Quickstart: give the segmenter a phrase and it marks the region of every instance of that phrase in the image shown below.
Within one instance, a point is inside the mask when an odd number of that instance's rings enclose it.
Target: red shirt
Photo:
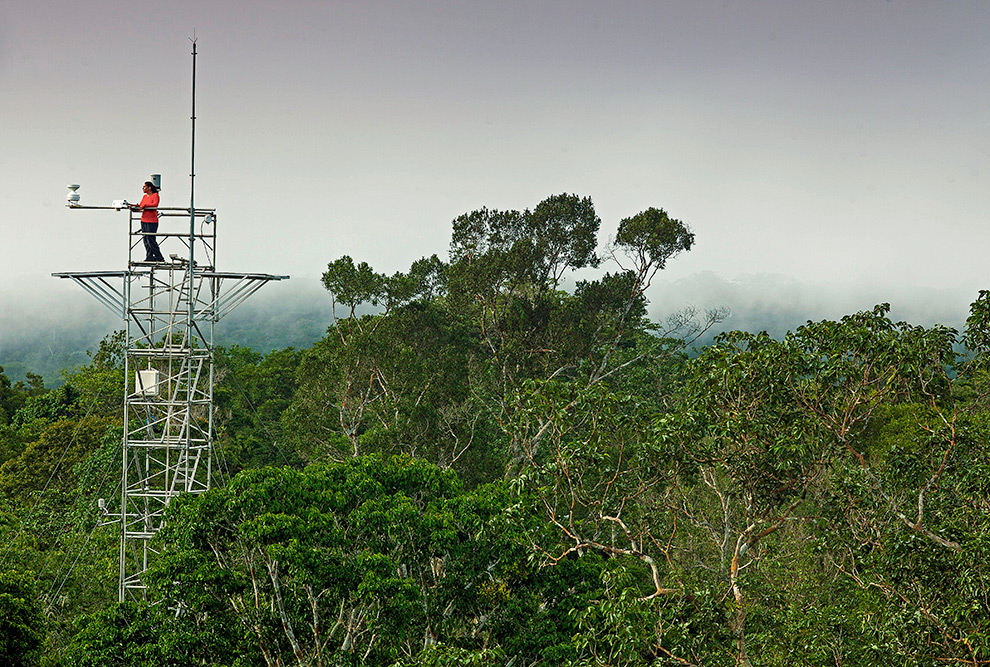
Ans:
[[[142,210],[141,223],[158,223],[158,213],[157,208],[161,199],[158,193],[144,194],[138,208]]]

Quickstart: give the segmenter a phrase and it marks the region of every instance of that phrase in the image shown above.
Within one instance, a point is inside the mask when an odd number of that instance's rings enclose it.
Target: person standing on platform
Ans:
[[[145,262],[165,262],[155,237],[158,227],[158,210],[160,199],[157,188],[151,181],[146,181],[143,186],[143,196],[141,202],[133,208],[142,211],[141,222],[141,230],[144,235],[143,240],[146,253]]]

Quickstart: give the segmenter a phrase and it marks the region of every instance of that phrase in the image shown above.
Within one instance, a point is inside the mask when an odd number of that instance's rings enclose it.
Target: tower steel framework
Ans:
[[[284,276],[256,273],[220,273],[215,268],[217,215],[214,209],[186,208],[159,208],[159,214],[166,224],[169,218],[183,218],[189,221],[189,231],[156,233],[163,252],[172,252],[169,262],[143,262],[145,232],[141,232],[140,211],[129,211],[128,269],[121,271],[65,272],[52,275],[72,280],[124,319],[126,332],[125,381],[123,404],[123,444],[119,513],[107,514],[120,524],[119,579],[119,600],[145,597],[143,576],[161,546],[152,541],[162,526],[163,513],[171,501],[182,494],[206,492],[211,486],[214,441],[213,372],[214,326],[219,320],[268,282],[288,279]],[[70,202],[70,208],[116,210],[112,207],[81,207]]]

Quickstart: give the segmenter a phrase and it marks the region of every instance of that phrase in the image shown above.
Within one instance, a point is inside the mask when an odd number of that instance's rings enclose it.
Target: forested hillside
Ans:
[[[599,219],[590,199],[564,194],[524,211],[477,210],[454,219],[447,261],[434,254],[391,276],[347,256],[331,260],[322,278],[337,317],[315,345],[262,353],[236,345],[217,350],[215,489],[171,504],[148,580],[148,603],[116,604],[118,532],[99,520],[118,508],[123,377],[123,336],[110,336],[54,391],[35,381],[12,383],[0,371],[0,663],[19,665],[374,665],[627,666],[650,665],[990,665],[990,451],[990,292],[976,294],[963,331],[891,321],[886,304],[838,319],[809,322],[780,337],[743,330],[720,334],[693,355],[685,351],[727,313],[683,311],[657,322],[648,318],[647,290],[666,265],[695,245],[694,231],[656,207],[622,220],[610,245],[598,248]]]

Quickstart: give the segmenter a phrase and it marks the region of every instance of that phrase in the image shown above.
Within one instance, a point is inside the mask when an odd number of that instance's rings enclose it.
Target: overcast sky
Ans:
[[[710,284],[762,284],[770,297],[781,284],[810,284],[842,297],[843,307],[868,307],[874,301],[962,294],[967,302],[988,287],[990,104],[990,3],[980,0],[747,0],[387,2],[95,1],[0,0],[0,306],[28,287],[79,289],[49,276],[56,271],[124,268],[126,260],[126,213],[66,210],[66,183],[80,183],[83,205],[106,205],[118,198],[138,199],[149,173],[163,174],[163,205],[189,205],[191,36],[198,38],[196,204],[219,209],[218,269],[292,274],[294,280],[317,280],[329,261],[346,254],[392,273],[425,254],[446,255],[452,218],[481,207],[523,209],[561,191],[592,197],[603,220],[603,242],[622,218],[656,205],[696,231],[696,249],[673,262],[650,298],[677,306],[677,290],[696,302],[733,297]]]

